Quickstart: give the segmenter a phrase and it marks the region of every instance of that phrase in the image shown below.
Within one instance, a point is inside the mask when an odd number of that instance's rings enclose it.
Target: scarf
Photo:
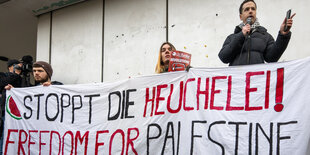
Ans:
[[[255,21],[251,26],[251,33],[255,32],[257,29],[257,27],[261,26],[260,25],[259,21],[258,23],[258,19],[257,17]],[[242,22],[242,23],[239,24],[239,26],[242,30],[243,26],[247,25],[246,24]]]

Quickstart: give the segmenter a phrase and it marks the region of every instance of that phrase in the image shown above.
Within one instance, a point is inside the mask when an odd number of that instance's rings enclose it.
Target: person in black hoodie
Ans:
[[[293,22],[292,18],[295,16],[295,12],[287,21],[286,17],[281,25],[279,33],[275,42],[274,39],[267,31],[267,29],[260,25],[256,16],[256,12],[257,8],[256,3],[252,0],[244,0],[239,9],[240,19],[243,22],[236,27],[234,33],[228,36],[225,41],[221,50],[218,55],[220,59],[223,63],[229,63],[229,66],[256,64],[268,62],[277,62],[281,56],[284,52],[289,42],[291,35],[290,29],[292,26]],[[285,22],[287,24],[287,28],[285,31]]]
[[[22,80],[20,75],[21,73],[21,69],[22,63],[19,61],[15,59],[12,59],[7,62],[7,66],[8,72],[4,73],[5,72],[0,72],[0,87],[1,91],[5,89],[3,88],[8,84],[10,84],[16,87],[20,87],[21,86],[21,82]]]
[[[8,72],[4,73],[5,72],[0,72],[0,118],[0,154],[2,154],[3,130],[5,105],[6,91],[4,88],[8,85],[10,85],[16,87],[21,87],[22,81],[22,79],[20,75],[21,73],[22,67],[21,69],[22,64],[21,62],[15,59],[12,59],[7,62],[7,66]]]
[[[22,66],[21,62],[15,59],[12,59],[8,61],[7,66],[8,72],[5,73],[1,72],[0,73],[0,105],[1,103],[0,109],[1,107],[0,113],[0,115],[1,117],[4,111],[5,97],[5,86],[9,84],[15,87],[21,87],[22,79],[20,75],[21,73],[21,66]],[[1,131],[0,135],[2,133]]]

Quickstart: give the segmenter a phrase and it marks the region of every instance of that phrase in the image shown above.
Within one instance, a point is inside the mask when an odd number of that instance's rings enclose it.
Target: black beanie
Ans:
[[[15,59],[12,59],[7,62],[7,66],[8,68],[16,64],[22,63],[21,62]]]

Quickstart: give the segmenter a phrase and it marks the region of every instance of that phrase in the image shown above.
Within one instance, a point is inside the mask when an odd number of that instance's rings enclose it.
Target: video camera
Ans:
[[[32,56],[28,55],[24,55],[26,56],[23,56],[21,60],[22,64],[21,70],[22,82],[22,87],[26,87],[31,86],[30,79],[30,73],[32,72],[33,66],[33,60]]]
[[[29,76],[29,73],[33,72],[32,71],[33,65],[32,67],[33,63],[33,59],[32,56],[28,55],[24,56],[23,56],[21,60],[22,64],[21,70],[21,74],[25,76]]]

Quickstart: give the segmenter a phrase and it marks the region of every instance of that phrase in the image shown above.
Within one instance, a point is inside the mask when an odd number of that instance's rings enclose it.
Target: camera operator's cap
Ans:
[[[50,78],[51,78],[53,73],[53,69],[52,69],[51,65],[46,62],[42,61],[38,61],[34,63],[33,66],[34,67],[42,67],[47,73],[49,77]]]
[[[8,68],[16,64],[20,64],[21,62],[15,59],[11,59],[7,62],[7,66]]]

